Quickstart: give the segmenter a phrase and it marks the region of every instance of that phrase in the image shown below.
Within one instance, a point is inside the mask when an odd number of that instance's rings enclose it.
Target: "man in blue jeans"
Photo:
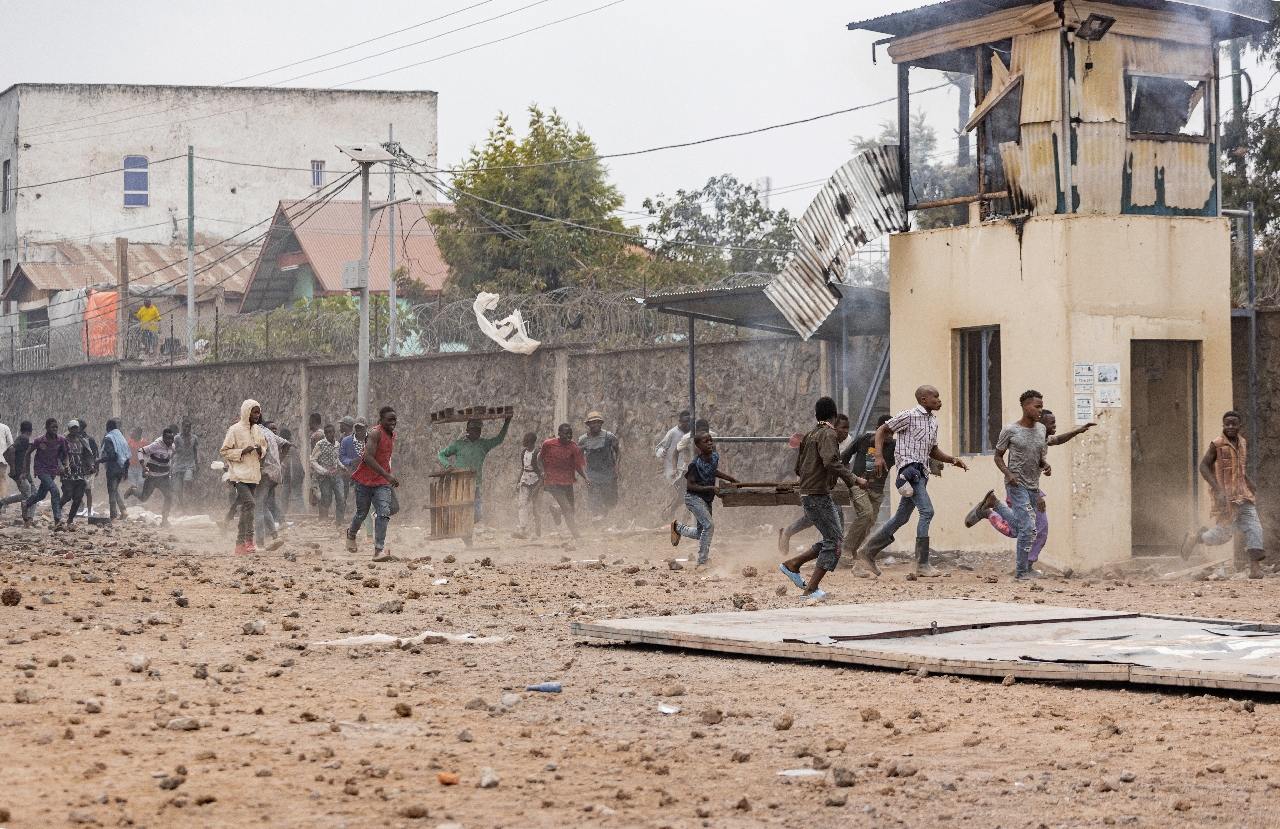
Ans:
[[[914,510],[919,509],[916,539],[917,576],[936,577],[941,573],[929,564],[929,532],[934,510],[927,491],[930,459],[953,465],[967,472],[968,466],[961,460],[942,452],[937,446],[938,421],[934,413],[941,408],[940,394],[935,387],[924,385],[915,391],[916,407],[901,412],[876,429],[873,477],[879,478],[887,472],[883,442],[895,436],[895,458],[898,468],[898,487],[902,497],[895,515],[863,545],[858,554],[872,572],[879,575],[880,571],[875,562],[876,556],[892,543],[895,532],[906,524]]]
[[[1041,421],[1043,402],[1041,392],[1027,389],[1020,397],[1022,416],[1019,420],[1004,427],[997,441],[994,462],[1005,478],[1008,506],[997,502],[992,508],[1017,532],[1015,580],[1031,579],[1029,555],[1037,535],[1036,522],[1036,507],[1039,500],[1039,483],[1041,471],[1047,475],[1052,474],[1047,459],[1047,429]]]
[[[62,519],[61,496],[56,480],[59,475],[67,472],[69,445],[66,439],[58,433],[58,422],[56,418],[48,418],[45,425],[46,433],[32,442],[27,458],[30,480],[39,480],[39,488],[24,502],[23,509],[24,526],[31,527],[30,510],[46,496],[50,496],[54,519],[53,531],[58,532],[63,530]]]
[[[385,550],[386,532],[390,516],[399,509],[393,490],[400,483],[391,473],[391,463],[397,414],[391,406],[385,406],[380,410],[378,426],[368,432],[364,453],[358,466],[351,476],[356,495],[356,509],[346,533],[346,548],[348,552],[357,552],[356,533],[372,507],[375,514],[374,562],[392,560]]]

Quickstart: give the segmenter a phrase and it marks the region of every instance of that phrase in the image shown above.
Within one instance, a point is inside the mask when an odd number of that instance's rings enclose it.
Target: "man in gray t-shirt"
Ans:
[[[1019,397],[1023,415],[1019,420],[1004,427],[998,438],[994,460],[997,467],[1005,477],[1008,507],[996,500],[994,508],[1017,533],[1017,562],[1015,579],[1024,580],[1030,577],[1029,553],[1036,537],[1035,511],[1039,495],[1039,479],[1042,471],[1047,475],[1052,473],[1047,461],[1047,435],[1045,426],[1040,422],[1043,405],[1042,395],[1038,391],[1028,390]]]

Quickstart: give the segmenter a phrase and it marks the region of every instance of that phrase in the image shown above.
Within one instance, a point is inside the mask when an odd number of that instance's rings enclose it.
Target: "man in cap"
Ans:
[[[464,437],[454,441],[438,454],[438,460],[443,466],[463,469],[471,469],[476,472],[475,491],[474,522],[478,524],[482,523],[483,513],[481,491],[484,461],[488,453],[503,442],[507,436],[512,417],[508,416],[504,420],[503,426],[498,434],[492,438],[482,439],[482,421],[474,419],[467,421]]]
[[[591,485],[588,490],[588,514],[594,519],[604,518],[616,505],[618,498],[618,482],[622,452],[619,439],[616,435],[603,429],[604,418],[600,411],[589,412],[585,422],[588,431],[577,440],[586,462],[585,472]]]

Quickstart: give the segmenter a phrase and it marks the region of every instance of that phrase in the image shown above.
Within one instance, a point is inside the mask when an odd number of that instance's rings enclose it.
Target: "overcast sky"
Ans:
[[[455,12],[445,19],[314,61],[256,77],[245,84],[383,89],[427,89],[439,92],[440,163],[445,167],[462,161],[472,143],[482,142],[498,111],[511,113],[522,129],[525,108],[532,103],[555,109],[591,134],[602,153],[623,152],[757,128],[890,98],[896,94],[896,70],[882,54],[878,66],[871,63],[872,33],[847,31],[846,23],[927,4],[921,0],[808,0],[804,3],[751,0],[444,0],[422,3],[314,0],[304,4],[240,0],[92,2],[77,0],[51,5],[6,0],[6,46],[0,53],[0,88],[19,82],[135,83],[216,85],[313,57]],[[770,176],[776,191],[771,204],[801,212],[818,189],[817,183],[850,158],[850,136],[877,133],[879,123],[896,115],[892,103],[759,135],[610,161],[611,175],[634,212],[648,195],[701,186],[709,177],[728,172],[747,182]],[[952,89],[921,96],[920,102],[945,139],[954,134],[957,100]],[[936,73],[918,72],[917,86],[936,84]],[[389,54],[337,68],[332,67],[403,45]],[[369,138],[384,139],[385,124],[372,125]]]

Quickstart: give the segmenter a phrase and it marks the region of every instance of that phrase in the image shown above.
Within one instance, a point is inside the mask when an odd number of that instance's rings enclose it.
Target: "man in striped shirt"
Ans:
[[[900,483],[900,492],[904,492],[895,515],[865,543],[858,554],[873,573],[880,574],[874,558],[893,541],[894,533],[908,522],[912,512],[918,508],[920,514],[916,535],[917,574],[921,576],[938,576],[941,572],[929,565],[929,531],[934,509],[927,492],[930,459],[949,464],[968,471],[964,461],[942,452],[937,446],[938,422],[934,413],[941,408],[940,394],[936,388],[926,385],[915,390],[917,406],[899,413],[876,429],[874,476],[879,477],[886,472],[883,443],[892,436],[896,438],[895,457],[899,472],[898,478],[912,481],[908,496]]]

